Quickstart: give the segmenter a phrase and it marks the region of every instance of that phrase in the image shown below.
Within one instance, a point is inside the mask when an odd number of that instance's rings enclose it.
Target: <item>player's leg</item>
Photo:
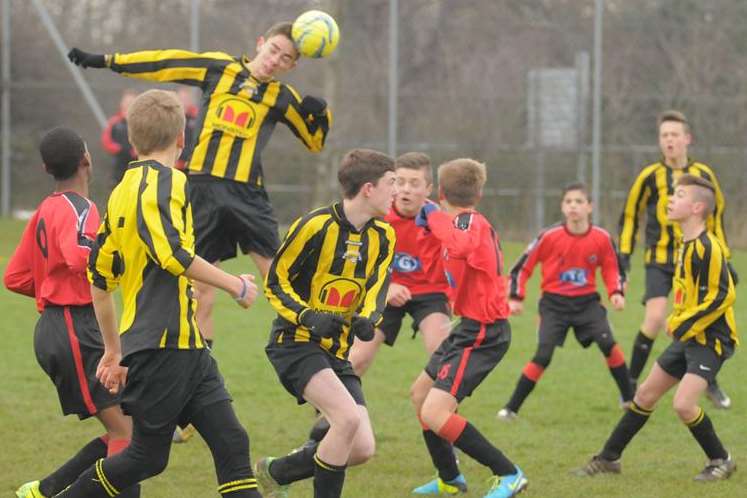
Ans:
[[[649,419],[658,400],[675,385],[684,374],[687,368],[684,352],[684,348],[680,342],[673,342],[656,361],[647,377],[637,390],[632,402],[613,430],[600,453],[596,455],[583,467],[574,471],[577,476],[591,476],[602,473],[619,473],[621,468],[619,460],[624,450],[630,442],[643,427]]]
[[[417,295],[409,303],[410,312],[413,318],[413,328],[420,331],[422,335],[425,348],[428,354],[432,354],[449,335],[452,327],[448,299],[446,295],[441,293],[430,293],[432,294]]]
[[[647,265],[645,269],[645,292],[643,300],[645,307],[644,319],[634,341],[629,368],[632,384],[636,384],[646,364],[652,349],[653,343],[659,332],[665,328],[668,303],[668,296],[671,290],[674,271],[671,266]]]
[[[255,252],[250,252],[249,254],[251,258],[258,270],[260,274],[262,281],[264,281],[264,279],[267,275],[272,262],[272,257],[267,257]]]
[[[386,341],[386,334],[380,329],[376,327],[373,339],[368,341],[355,340],[350,352],[349,359],[357,375],[362,377],[371,365],[381,346]]]

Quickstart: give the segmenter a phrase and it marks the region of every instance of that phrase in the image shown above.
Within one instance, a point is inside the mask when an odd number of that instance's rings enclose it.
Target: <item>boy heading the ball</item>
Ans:
[[[283,123],[314,153],[323,148],[332,118],[324,100],[308,96],[303,98],[290,86],[275,79],[296,67],[298,56],[291,34],[292,23],[284,22],[275,25],[257,39],[255,58],[235,57],[222,52],[196,53],[184,50],[153,50],[128,53],[92,54],[73,47],[68,56],[72,62],[83,67],[108,68],[124,76],[152,81],[173,82],[198,87],[203,93],[195,131],[196,141],[188,167],[190,195],[193,204],[197,254],[212,263],[228,260],[237,256],[237,245],[243,253],[249,253],[264,278],[279,244],[277,221],[265,190],[261,156],[277,123]],[[203,334],[210,342],[213,337],[212,311],[215,289],[196,284],[200,297],[197,319]]]

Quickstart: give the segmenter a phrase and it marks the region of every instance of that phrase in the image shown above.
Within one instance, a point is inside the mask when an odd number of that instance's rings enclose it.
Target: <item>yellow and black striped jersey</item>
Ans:
[[[734,345],[739,343],[736,327],[733,305],[736,297],[734,281],[727,266],[724,250],[719,240],[711,233],[706,230],[698,238],[682,243],[678,256],[673,281],[674,299],[673,310],[667,320],[668,330],[676,339],[683,341],[694,340],[701,344],[711,346],[720,356],[723,344]]]
[[[122,342],[123,356],[145,349],[202,349],[204,344],[194,318],[196,306],[190,281],[183,273],[191,264],[195,256],[191,206],[189,200],[186,174],[154,161],[135,161],[130,164],[121,181],[111,193],[102,225],[99,229],[96,242],[89,258],[88,277],[92,284],[99,288],[110,292],[119,287],[122,293],[123,309],[119,327]]]
[[[153,50],[122,54],[115,54],[107,59],[111,69],[125,76],[154,81],[179,83],[199,87],[203,93],[195,128],[196,143],[188,167],[189,172],[209,174],[218,177],[261,186],[263,182],[261,155],[277,123],[282,121],[314,153],[323,148],[332,118],[328,109],[322,117],[307,116],[301,111],[299,94],[291,87],[276,80],[261,82],[252,77],[247,66],[249,59],[245,57],[237,58],[221,52],[198,53],[182,50]]]
[[[395,230],[383,220],[372,219],[359,231],[346,219],[341,202],[313,211],[294,222],[274,258],[265,282],[265,295],[278,314],[273,324],[273,337],[279,343],[316,341],[324,349],[341,359],[346,359],[353,340],[346,325],[339,337],[320,338],[311,335],[307,328],[299,324],[299,315],[306,309],[341,314],[348,322],[355,313],[370,319],[376,324],[381,320],[386,298],[395,243]]]
[[[646,264],[656,264],[673,265],[675,261],[676,246],[683,236],[679,224],[669,221],[667,214],[668,197],[673,194],[675,181],[685,173],[702,177],[713,183],[716,189],[716,204],[714,213],[707,219],[707,229],[716,235],[721,242],[727,260],[730,256],[724,229],[724,220],[725,200],[715,175],[709,166],[700,162],[690,161],[686,167],[681,169],[673,169],[660,161],[644,168],[634,182],[628,194],[619,224],[619,251],[626,261],[633,251],[641,218],[646,213],[644,260]]]

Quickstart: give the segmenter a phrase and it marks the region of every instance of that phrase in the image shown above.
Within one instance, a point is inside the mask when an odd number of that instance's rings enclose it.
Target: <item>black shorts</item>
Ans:
[[[668,297],[671,291],[674,274],[674,265],[648,264],[645,267],[645,293],[641,303],[645,304],[650,299],[658,297]]]
[[[680,379],[687,373],[698,375],[710,383],[714,380],[723,363],[733,354],[733,346],[724,347],[722,344],[722,354],[718,355],[715,350],[710,347],[700,344],[693,340],[682,342],[674,339],[671,344],[663,351],[656,361],[663,370],[673,377]]]
[[[211,263],[231,259],[237,256],[237,244],[243,253],[253,252],[271,259],[279,247],[278,225],[267,194],[263,188],[206,174],[198,175],[189,175],[189,188],[196,242],[196,253]]]
[[[450,310],[447,296],[443,293],[427,293],[413,296],[404,306],[400,307],[388,305],[385,308],[382,321],[378,327],[385,335],[385,344],[393,346],[400,330],[405,313],[409,313],[412,318],[413,338],[419,329],[421,321],[429,315],[435,313],[442,313],[450,317]]]
[[[464,317],[460,322],[432,355],[425,369],[426,374],[434,381],[434,387],[450,393],[460,402],[472,393],[501,360],[509,348],[511,340],[511,329],[507,320],[500,320],[491,324],[484,324]]]
[[[355,373],[349,361],[340,359],[328,353],[315,342],[291,342],[280,344],[276,342],[277,333],[272,333],[270,341],[265,350],[268,357],[285,389],[296,398],[299,405],[307,402],[303,397],[304,390],[311,378],[318,372],[326,368],[331,368],[341,381],[356,403],[362,406],[366,405],[361,385],[360,379]]]
[[[104,352],[103,342],[92,306],[68,306],[64,307],[47,305],[41,315],[36,325],[34,337],[34,349],[38,363],[56,386],[59,399],[63,414],[75,414],[84,419],[96,414],[101,410],[119,403],[119,396],[110,394],[98,380],[95,375],[98,364]]]
[[[138,419],[138,424],[146,431],[156,434],[169,434],[173,432],[176,425],[185,426],[189,423],[193,415],[206,407],[218,402],[231,399],[226,389],[216,362],[207,349],[184,350],[172,349],[150,349],[137,352],[127,356],[121,363],[128,367],[127,382],[122,393],[121,403],[124,412]]]
[[[538,332],[538,343],[563,347],[569,328],[573,328],[576,339],[585,349],[594,342],[601,345],[614,342],[613,335],[607,317],[607,311],[601,303],[599,295],[595,293],[586,296],[569,297],[546,293],[539,300],[539,308],[540,322]]]

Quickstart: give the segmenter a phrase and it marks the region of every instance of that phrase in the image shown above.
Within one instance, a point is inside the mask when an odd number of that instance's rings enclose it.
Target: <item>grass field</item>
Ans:
[[[621,414],[616,390],[598,349],[582,350],[571,337],[554,358],[551,367],[524,406],[518,421],[509,424],[495,420],[495,413],[509,397],[523,365],[530,359],[535,347],[535,318],[531,312],[512,320],[513,344],[505,358],[460,411],[523,468],[530,482],[527,496],[548,498],[591,497],[660,498],[744,496],[746,472],[742,469],[730,481],[704,485],[691,480],[705,462],[702,452],[671,409],[671,394],[667,397],[623,457],[623,475],[584,480],[568,475],[568,470],[582,464],[599,449]],[[44,476],[102,430],[94,419],[81,423],[74,417],[61,418],[54,388],[36,363],[31,342],[37,316],[32,300],[0,290],[0,331],[3,341],[0,371],[0,495],[9,496],[23,482]],[[252,458],[282,454],[302,442],[313,419],[312,409],[300,406],[282,389],[263,351],[273,315],[264,297],[247,313],[223,295],[215,308],[217,336],[215,355],[235,401],[234,406],[250,435]],[[431,478],[434,473],[408,400],[408,387],[427,361],[419,338],[411,341],[405,329],[394,348],[384,348],[363,382],[377,437],[377,454],[369,464],[348,471],[344,495],[348,498],[389,498],[410,496],[411,489]],[[186,444],[173,447],[168,469],[161,475],[144,483],[142,496],[146,498],[218,496],[209,450],[198,437]],[[727,363],[719,379],[732,398],[733,408],[721,412],[704,403],[723,441],[740,464],[747,463],[747,439],[744,435],[744,415],[747,404],[747,384],[738,380],[747,365],[744,351]],[[613,327],[627,357],[642,316],[642,268],[635,267],[626,311],[612,314]],[[0,221],[0,266],[3,270],[23,228],[20,222]],[[467,497],[482,497],[490,472],[462,456],[462,469],[471,487]],[[312,497],[310,482],[293,485],[290,497]],[[524,244],[505,244],[506,262],[513,262]],[[735,253],[736,268],[747,278],[747,252]],[[746,315],[743,306],[737,306],[737,322],[744,327]],[[249,258],[227,265],[230,270],[239,271]],[[535,303],[537,275],[527,302]],[[660,352],[669,339],[661,337],[653,354]]]

